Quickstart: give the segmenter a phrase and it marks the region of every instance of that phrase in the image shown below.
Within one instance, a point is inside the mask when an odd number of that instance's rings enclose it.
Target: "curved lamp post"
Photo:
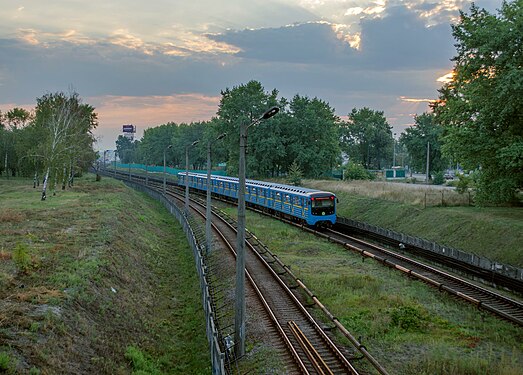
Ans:
[[[163,155],[163,194],[167,193],[166,192],[166,153],[167,149],[171,149],[172,147],[172,145],[168,145],[168,146],[164,148]]]
[[[114,154],[114,175],[116,178],[116,164],[117,152],[115,149]]]
[[[196,140],[190,144],[186,145],[185,149],[186,153],[186,174],[185,183],[186,187],[185,192],[185,211],[186,215],[188,215],[189,209],[189,186],[188,182],[189,172],[188,173],[189,167],[189,148],[198,144],[200,140]]]
[[[235,327],[235,336],[236,354],[239,358],[245,354],[245,293],[244,289],[245,279],[245,182],[246,178],[245,161],[245,157],[247,141],[247,129],[257,124],[262,121],[270,118],[279,112],[279,108],[275,106],[269,109],[260,117],[251,122],[247,127],[244,123],[240,125],[240,145],[239,168],[238,203],[237,243],[236,274],[236,304]]]
[[[211,226],[211,216],[212,212],[211,203],[211,191],[212,187],[211,180],[211,146],[212,142],[210,140],[208,143],[207,158],[207,181],[206,204],[206,243],[207,247],[206,250],[207,254],[210,254],[212,245]],[[227,136],[227,133],[223,133],[218,136],[215,140],[220,140]]]

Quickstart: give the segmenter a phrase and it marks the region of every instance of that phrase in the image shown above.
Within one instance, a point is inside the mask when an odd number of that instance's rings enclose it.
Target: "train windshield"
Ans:
[[[331,215],[335,214],[335,195],[330,195],[323,194],[318,196],[311,196],[311,214],[315,216],[320,216]]]
[[[328,197],[323,197],[317,198],[319,197],[314,197],[310,200],[312,200],[312,207],[315,208],[327,208],[334,207],[334,198],[335,197],[332,196]]]

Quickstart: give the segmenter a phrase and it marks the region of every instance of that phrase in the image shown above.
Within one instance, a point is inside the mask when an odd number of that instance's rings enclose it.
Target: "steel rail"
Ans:
[[[306,309],[287,286],[264,259],[258,253],[247,238],[246,243],[258,258],[258,259],[264,263],[267,270],[272,273],[273,277],[287,293],[288,297],[292,299],[294,303],[306,318],[309,323],[313,325],[314,329],[322,338],[322,339],[333,352],[334,350],[334,356],[340,360],[343,365],[350,374],[358,375],[358,372],[339,350],[337,347],[316,322],[314,318],[310,315]],[[248,270],[245,275],[249,275],[249,280],[255,287],[256,292],[262,297],[265,305],[270,308],[263,294],[252,277]],[[236,231],[235,225],[217,214],[216,209],[212,213],[224,223],[232,230]],[[192,202],[204,207],[206,205],[201,202],[192,200]],[[204,217],[204,213],[192,207],[200,216]],[[278,330],[284,331],[280,323],[277,324]],[[293,344],[291,342],[292,348],[291,352],[297,354]],[[285,343],[290,342],[286,333],[285,335]],[[308,373],[307,369],[299,364],[300,368]],[[274,312],[271,308],[271,315],[276,319]],[[214,225],[213,224],[213,230],[218,230]],[[258,243],[260,241],[256,239]],[[222,212],[217,212],[222,214]],[[304,362],[300,359],[302,363]]]
[[[364,241],[333,230],[327,231],[335,234],[338,238],[320,232],[314,231],[317,235],[324,237],[362,255],[376,260],[390,267],[421,280],[477,306],[478,308],[486,310],[518,325],[523,327],[523,304],[517,301],[479,286],[443,271],[389,250],[383,248],[377,245]],[[367,248],[367,250],[349,243],[344,238]],[[502,305],[503,310],[494,306],[495,303]],[[436,280],[435,277],[440,278],[443,282]],[[399,264],[397,261],[403,262],[404,265]],[[405,265],[411,265],[411,268]]]
[[[307,287],[300,279],[296,277],[288,267],[280,261],[278,257],[262,244],[264,248],[286,272],[298,284],[320,309],[333,323],[339,330],[351,343],[371,364],[381,375],[388,375],[388,373],[382,365],[367,351],[366,347],[359,342],[343,325],[321,302]],[[248,246],[254,251],[261,260],[265,263],[266,267],[274,273],[276,279],[286,288],[288,288],[278,275],[272,270],[272,268],[254,248],[251,243],[247,241]],[[316,330],[324,335],[323,331],[304,307],[303,306],[304,311],[317,326]],[[228,216],[221,211],[214,209],[213,214],[219,217],[222,221],[224,216]],[[254,239],[259,245],[261,242],[256,236],[249,232],[249,237]],[[304,227],[294,223],[279,217],[279,219],[299,227]],[[289,288],[288,293],[294,298],[296,298]],[[204,208],[205,204],[201,202],[196,202]],[[230,223],[226,223],[230,226],[234,231],[234,225]],[[336,349],[343,358],[343,356],[336,347]],[[173,188],[176,189],[176,185],[172,185]],[[254,211],[266,214],[257,210]],[[330,341],[327,335],[324,336]],[[302,304],[296,299],[297,303]],[[350,367],[353,367],[348,361]],[[226,202],[231,203],[228,199]],[[232,220],[229,216],[227,219]],[[151,177],[148,181],[152,181]]]

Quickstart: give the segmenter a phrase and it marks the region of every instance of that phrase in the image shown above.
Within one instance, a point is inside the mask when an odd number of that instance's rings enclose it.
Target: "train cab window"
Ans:
[[[312,207],[314,208],[333,207],[334,205],[334,197],[326,197],[324,198],[312,198]]]

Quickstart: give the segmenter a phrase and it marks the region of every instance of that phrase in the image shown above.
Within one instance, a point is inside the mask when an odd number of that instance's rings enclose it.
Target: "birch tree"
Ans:
[[[60,93],[47,94],[37,100],[37,105],[34,126],[40,130],[43,136],[38,148],[38,152],[43,164],[44,176],[41,200],[46,200],[47,190],[50,179],[55,182],[65,175],[74,175],[74,169],[77,165],[85,168],[95,160],[95,154],[92,148],[94,141],[91,131],[97,126],[97,117],[94,111],[94,107],[82,103],[77,92],[66,94]]]

